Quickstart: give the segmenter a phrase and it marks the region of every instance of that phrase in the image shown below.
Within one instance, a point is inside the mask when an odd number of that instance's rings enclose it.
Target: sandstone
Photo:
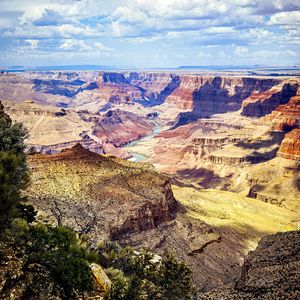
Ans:
[[[291,97],[288,103],[279,106],[270,114],[261,119],[266,122],[271,122],[272,128],[275,130],[285,131],[286,132],[294,128],[296,128],[300,126],[300,97],[299,95],[292,97]]]
[[[116,109],[118,110],[109,110],[105,115],[101,117],[97,120],[93,130],[93,135],[109,143],[113,144],[117,147],[119,147],[144,136],[151,133],[155,125],[148,119],[144,117],[138,116],[133,113]]]
[[[286,134],[282,142],[278,152],[277,154],[278,156],[294,160],[300,160],[300,128],[296,128]]]
[[[280,105],[288,103],[291,98],[296,95],[299,86],[298,82],[292,81],[291,82],[283,83],[273,87],[270,90],[260,93],[257,92],[252,95],[243,101],[242,110],[242,114],[246,116],[260,117],[269,114],[274,110]]]
[[[109,290],[112,284],[111,280],[108,277],[104,271],[101,266],[95,263],[92,263],[90,267],[91,270],[94,277],[96,281],[102,288],[105,291]]]

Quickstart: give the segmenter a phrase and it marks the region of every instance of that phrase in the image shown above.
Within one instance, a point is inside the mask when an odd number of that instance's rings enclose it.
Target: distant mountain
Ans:
[[[300,66],[299,65],[287,66],[276,66],[256,65],[243,65],[239,66],[233,65],[205,65],[203,66],[180,66],[176,69],[185,70],[211,70],[221,71],[232,70],[251,70],[272,71],[291,71],[300,70]]]
[[[176,69],[194,70],[243,70],[248,69],[246,70],[252,69],[256,69],[261,67],[263,66],[254,65],[256,66],[246,66],[224,65],[205,65],[203,66],[180,66]]]
[[[77,70],[75,71],[82,70],[97,70],[95,71],[102,70],[118,70],[135,69],[135,67],[129,66],[122,66],[102,65],[59,65],[57,66],[14,66],[0,67],[3,71],[15,72],[20,71],[34,70],[39,71],[60,70],[58,71],[66,70],[70,71],[73,70]]]

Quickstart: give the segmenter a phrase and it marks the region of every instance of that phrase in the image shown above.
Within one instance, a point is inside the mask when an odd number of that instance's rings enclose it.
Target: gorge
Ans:
[[[28,162],[32,175],[32,182],[26,193],[29,202],[39,209],[39,218],[49,223],[62,224],[88,234],[94,245],[103,239],[113,239],[124,245],[129,244],[137,250],[146,248],[160,255],[167,248],[187,262],[193,271],[195,283],[201,292],[214,293],[214,289],[227,288],[228,299],[235,299],[235,280],[246,298],[253,290],[247,288],[254,279],[245,280],[239,276],[252,269],[242,269],[245,260],[250,266],[257,264],[262,278],[266,273],[251,253],[247,259],[248,252],[254,250],[263,237],[257,251],[264,256],[268,242],[267,235],[300,229],[300,77],[262,76],[185,72],[145,72],[66,71],[32,72],[28,71],[23,73],[5,73],[0,75],[0,99],[8,115],[15,121],[22,122],[30,132],[27,140]],[[218,299],[219,294],[207,294],[208,299]],[[290,233],[293,238],[298,235]]]

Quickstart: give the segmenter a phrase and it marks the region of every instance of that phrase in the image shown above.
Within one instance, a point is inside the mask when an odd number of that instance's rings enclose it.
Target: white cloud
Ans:
[[[239,57],[246,57],[248,55],[249,51],[249,49],[247,47],[237,46],[234,51],[235,54]]]
[[[150,63],[152,59],[163,62],[162,56],[166,63],[173,62],[177,64],[180,60],[193,63],[193,59],[206,59],[217,63],[231,59],[234,55],[237,61],[256,61],[255,53],[266,60],[272,54],[272,60],[282,61],[285,54],[290,56],[286,59],[295,61],[299,56],[300,34],[300,2],[293,0],[137,0],[115,0],[111,1],[99,0],[33,0],[29,1],[21,0],[0,0],[0,34],[2,54],[4,48],[7,53],[14,50],[22,52],[25,58],[25,51],[31,58],[38,53],[41,57],[45,57],[51,53],[55,57],[63,59],[69,59],[67,55],[74,58],[83,58],[84,54],[94,57],[107,56],[114,57],[121,56],[120,52],[126,53],[126,59],[135,62],[140,57]],[[265,53],[266,49],[272,49],[272,53]],[[213,52],[207,51],[212,48]]]
[[[270,25],[292,25],[299,24],[300,27],[300,11],[294,11],[292,12],[283,12],[277,13],[271,16],[270,19],[268,23]]]
[[[271,60],[277,57],[289,57],[287,56],[297,57],[297,53],[291,50],[276,51],[268,50],[258,50],[260,51],[256,51],[251,54],[251,57],[256,58],[271,59]]]
[[[28,48],[32,49],[32,50],[37,48],[38,46],[39,41],[38,40],[26,39],[25,42],[29,44]]]
[[[59,46],[59,49],[63,51],[73,52],[74,51],[80,52],[84,52],[88,55],[94,54],[97,53],[100,55],[104,56],[117,55],[117,53],[116,49],[104,46],[104,44],[100,42],[91,43],[89,44],[84,41],[85,40],[71,39],[64,39]]]
[[[211,58],[212,56],[212,54],[211,53],[206,51],[207,52],[201,51],[200,50],[197,54],[197,58],[202,58],[200,59],[207,58]]]
[[[64,24],[57,26],[36,26],[27,24],[22,26],[16,26],[13,31],[6,31],[2,34],[5,36],[20,38],[74,38],[99,37],[103,35],[103,27],[100,25],[94,28],[92,28],[86,25],[78,24]]]
[[[86,44],[83,40],[67,39],[65,41],[64,39],[62,43],[59,47],[59,49],[66,50],[84,51],[88,51],[92,50],[92,47]]]

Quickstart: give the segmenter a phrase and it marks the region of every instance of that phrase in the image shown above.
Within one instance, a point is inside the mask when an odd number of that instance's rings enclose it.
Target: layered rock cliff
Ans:
[[[286,132],[294,128],[300,127],[300,89],[298,89],[298,95],[291,97],[288,103],[278,106],[272,113],[268,115],[261,119],[265,122],[270,122],[273,130],[285,131]]]
[[[200,114],[205,116],[218,113],[223,113],[229,111],[235,111],[240,109],[242,101],[253,93],[256,92],[264,92],[279,82],[274,79],[244,78],[238,77],[222,77],[187,75],[180,77],[180,85],[167,99],[167,101],[175,103],[182,108],[188,108],[192,110],[194,114]]]
[[[286,134],[283,141],[282,142],[278,152],[277,151],[277,156],[300,161],[300,128],[295,128],[290,132]]]
[[[292,82],[283,83],[273,87],[267,91],[260,93],[256,92],[249,97],[243,101],[242,110],[242,115],[249,116],[257,117],[261,117],[271,113],[280,105],[288,103],[291,97],[296,96],[299,85],[297,81],[290,81]]]
[[[268,236],[262,239],[255,250],[250,252],[245,260],[240,277],[236,284],[234,289],[225,289],[210,293],[205,294],[201,299],[227,300],[240,299],[245,299],[249,300],[260,299],[272,300],[283,299],[299,299],[300,295],[300,231],[293,231],[291,232],[279,233],[274,235]]]

